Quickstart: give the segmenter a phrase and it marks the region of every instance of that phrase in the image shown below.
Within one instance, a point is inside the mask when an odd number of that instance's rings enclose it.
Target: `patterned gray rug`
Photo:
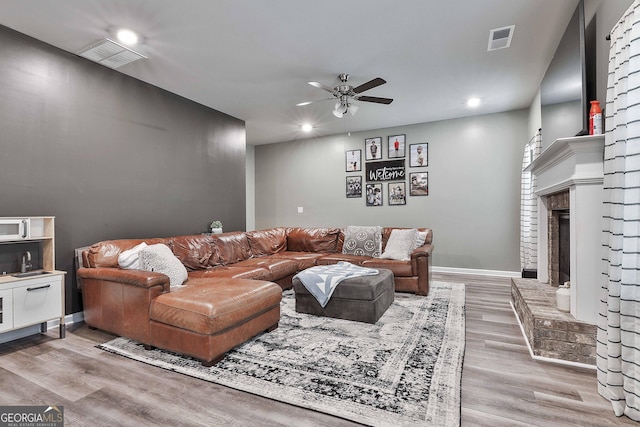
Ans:
[[[375,325],[295,313],[293,291],[286,291],[283,296],[281,320],[278,329],[261,335],[229,352],[221,362],[210,368],[203,367],[199,361],[161,350],[146,351],[140,344],[120,337],[99,346],[105,350],[156,366],[247,392],[370,425],[393,426],[421,424],[443,426],[460,425],[460,384],[465,341],[465,284],[434,282],[427,298],[396,292],[395,301]]]

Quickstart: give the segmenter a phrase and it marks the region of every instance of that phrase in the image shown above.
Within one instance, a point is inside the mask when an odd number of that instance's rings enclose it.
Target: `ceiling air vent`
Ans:
[[[114,69],[140,59],[146,59],[145,56],[122,45],[114,41],[107,38],[92,45],[79,52],[78,54],[83,57]]]
[[[513,35],[515,24],[510,26],[504,27],[490,30],[488,46],[488,51],[491,51],[510,47],[511,42]]]

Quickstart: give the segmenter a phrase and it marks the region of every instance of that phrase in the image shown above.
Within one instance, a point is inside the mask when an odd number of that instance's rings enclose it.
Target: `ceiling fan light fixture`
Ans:
[[[348,110],[353,117],[358,110],[359,108],[360,107],[354,104],[350,104],[348,107]]]
[[[333,110],[333,115],[338,118],[342,118],[344,113],[341,111],[337,109]]]

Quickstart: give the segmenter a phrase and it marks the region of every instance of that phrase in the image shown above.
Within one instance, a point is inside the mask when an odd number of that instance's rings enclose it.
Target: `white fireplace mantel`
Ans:
[[[603,178],[604,135],[559,138],[540,154],[525,170],[536,176],[539,218],[538,229],[538,280],[547,284],[549,280],[548,217],[547,196],[562,191],[569,190],[570,206],[570,249],[571,313],[576,319],[596,324],[601,275],[601,240],[603,189]]]

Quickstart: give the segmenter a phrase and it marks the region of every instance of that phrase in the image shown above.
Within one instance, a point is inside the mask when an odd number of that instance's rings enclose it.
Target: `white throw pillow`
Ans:
[[[139,254],[140,258],[141,270],[157,272],[167,275],[170,280],[170,287],[176,287],[180,286],[188,279],[188,274],[186,268],[172,252],[170,248],[163,244],[154,244],[142,249]]]
[[[139,252],[148,246],[145,242],[143,242],[128,250],[121,252],[118,257],[118,263],[121,269],[141,269],[139,259]]]
[[[424,245],[426,241],[427,234],[426,230],[425,232],[418,231],[416,243],[416,248],[417,248]]]
[[[382,227],[378,226],[348,226],[344,233],[344,240],[342,253],[347,254],[363,256],[380,257],[382,244]]]
[[[411,254],[415,248],[418,232],[415,228],[413,229],[394,229],[391,233],[386,245],[385,250],[381,257],[384,259],[390,259],[406,261],[410,260]]]

